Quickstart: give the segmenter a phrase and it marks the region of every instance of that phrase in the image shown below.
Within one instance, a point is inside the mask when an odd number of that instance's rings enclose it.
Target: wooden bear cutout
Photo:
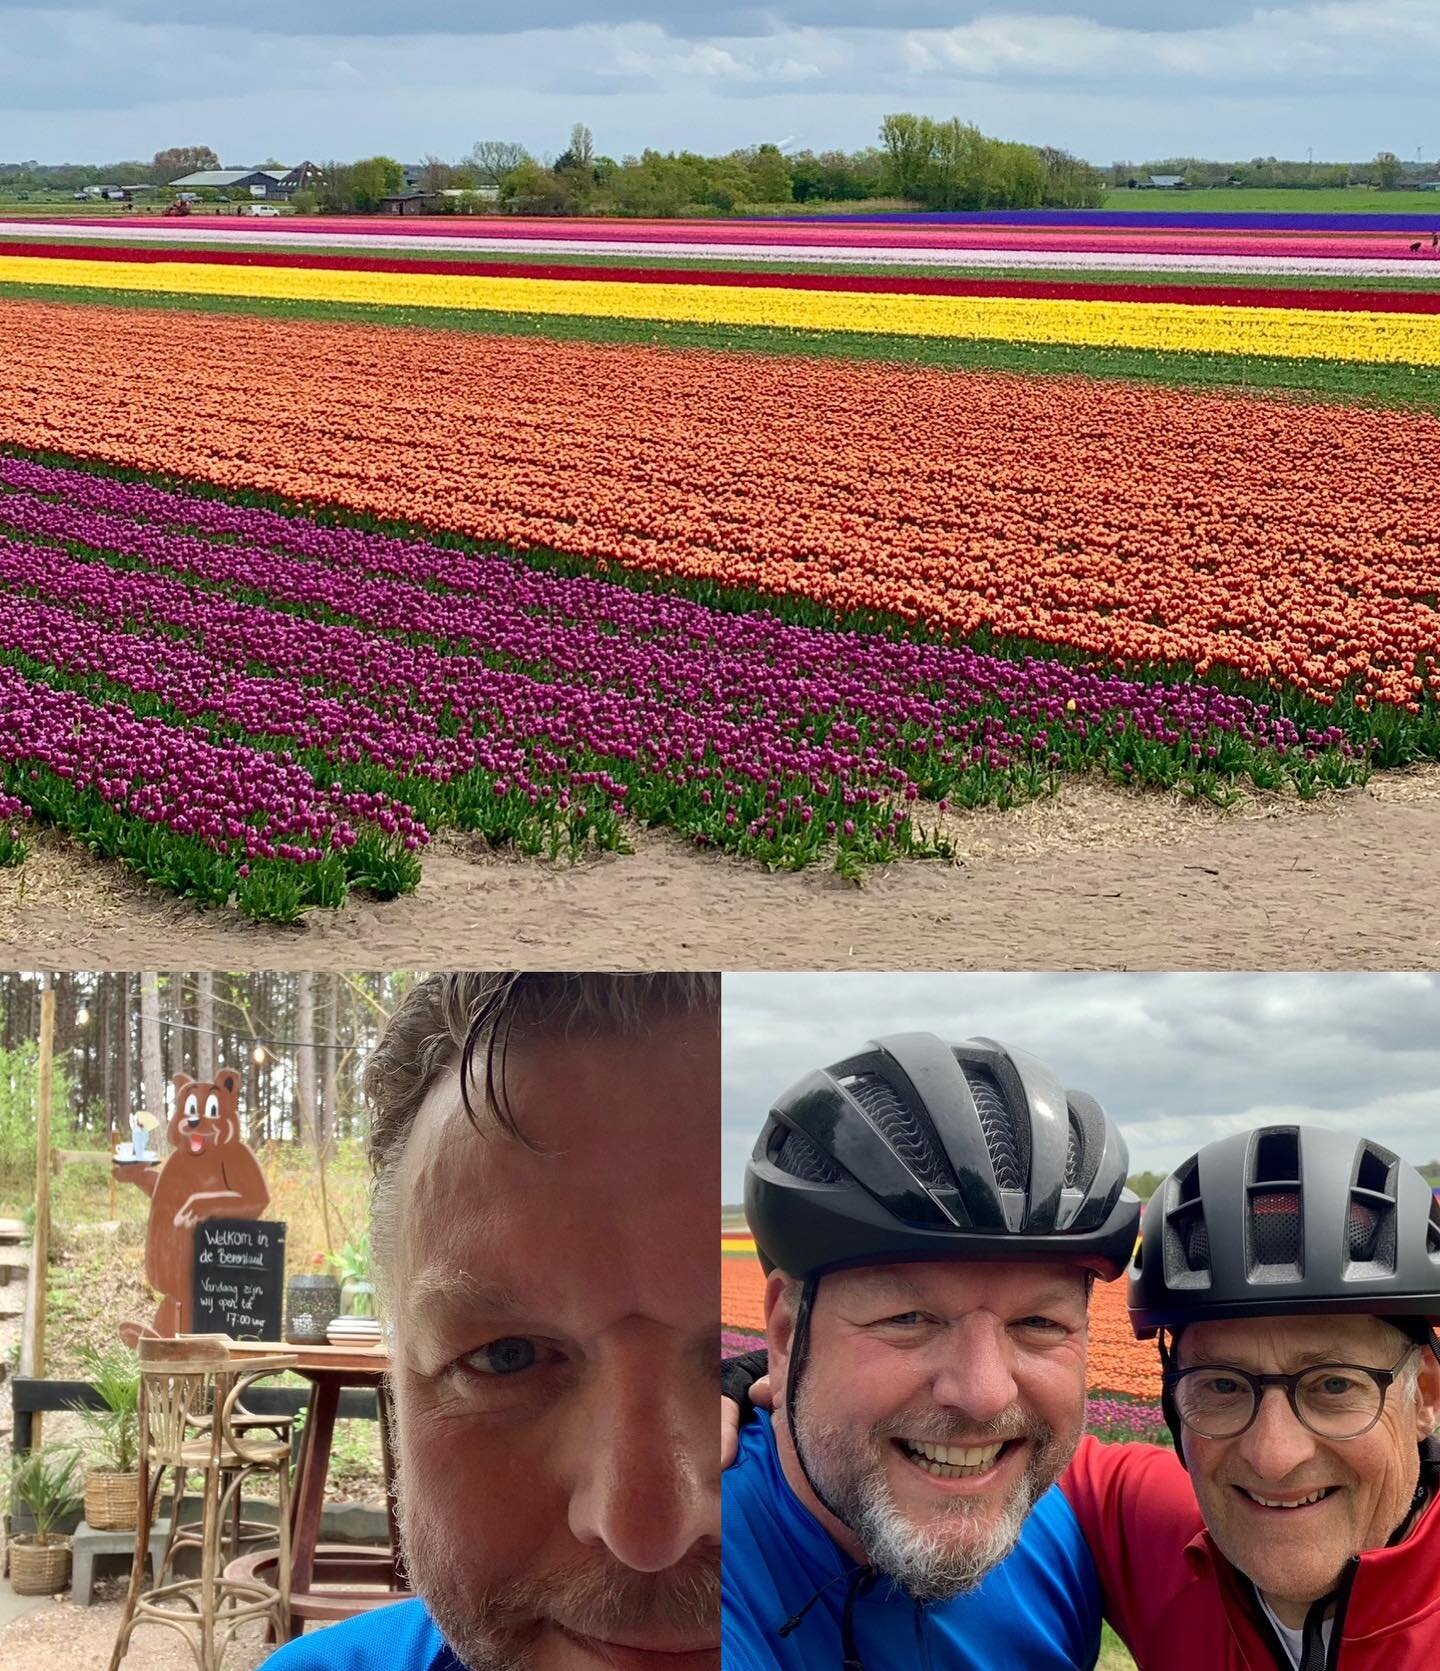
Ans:
[[[197,1082],[184,1075],[174,1076],[174,1108],[167,1134],[172,1149],[162,1163],[146,1166],[117,1163],[117,1170],[151,1197],[146,1254],[146,1279],[163,1297],[152,1326],[126,1322],[119,1330],[121,1340],[133,1349],[141,1338],[167,1338],[191,1332],[191,1293],[194,1259],[194,1230],[201,1221],[214,1218],[257,1218],[269,1203],[268,1188],[255,1155],[241,1139],[238,1115],[239,1073],[224,1068],[213,1082]]]

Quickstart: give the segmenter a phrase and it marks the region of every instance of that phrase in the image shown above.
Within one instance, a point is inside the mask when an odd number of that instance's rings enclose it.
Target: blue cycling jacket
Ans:
[[[841,1618],[853,1587],[853,1642],[865,1671],[1011,1671],[1067,1671],[1095,1666],[1100,1640],[1101,1600],[1097,1573],[1073,1511],[1057,1486],[1048,1490],[1027,1519],[1016,1548],[975,1590],[946,1603],[919,1604],[883,1577],[866,1590],[851,1586],[856,1567],[797,1498],[783,1475],[769,1416],[759,1411],[742,1429],[737,1462],[722,1475],[722,1671],[838,1671],[845,1664]],[[789,1635],[780,1637],[779,1628],[829,1585]]]
[[[319,1629],[283,1647],[265,1661],[266,1671],[465,1671],[460,1661],[452,1654],[420,1599],[382,1607],[358,1617]]]

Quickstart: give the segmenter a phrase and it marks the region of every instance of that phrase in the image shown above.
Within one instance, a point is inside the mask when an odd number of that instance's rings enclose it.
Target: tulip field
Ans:
[[[1161,1389],[1159,1358],[1153,1341],[1137,1342],[1130,1327],[1126,1305],[1126,1283],[1122,1280],[1095,1284],[1090,1302],[1087,1359],[1087,1428],[1108,1439],[1169,1442],[1159,1405]],[[754,1241],[745,1231],[721,1230],[722,1352],[729,1357],[764,1344],[764,1274],[754,1251]]]
[[[1256,789],[1311,797],[1440,749],[1440,480],[1424,466],[1440,442],[1440,247],[1382,224],[1201,227],[1146,226],[897,222],[221,221],[0,224],[0,710],[0,862],[23,860],[35,822],[50,823],[180,895],[282,921],[360,888],[387,898],[416,886],[426,843],[447,828],[547,858],[623,849],[645,824],[772,868],[827,863],[856,878],[873,862],[948,854],[947,824],[971,807],[1020,803],[1081,772],[1223,803]]]

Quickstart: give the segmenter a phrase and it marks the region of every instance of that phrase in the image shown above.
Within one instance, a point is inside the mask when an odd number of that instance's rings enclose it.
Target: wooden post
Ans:
[[[50,1135],[55,1007],[55,991],[47,985],[41,996],[38,1077],[36,1180],[36,1213],[27,1288],[27,1304],[22,1350],[21,1373],[35,1377],[43,1376],[45,1363],[45,1314],[47,1279],[51,1172]],[[37,1412],[33,1432],[34,1444],[41,1443],[41,1418]]]

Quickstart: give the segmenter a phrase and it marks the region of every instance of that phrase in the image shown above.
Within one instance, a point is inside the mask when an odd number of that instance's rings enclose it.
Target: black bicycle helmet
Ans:
[[[929,1259],[1072,1261],[1110,1280],[1120,1275],[1132,1256],[1139,1213],[1137,1198],[1125,1187],[1129,1154],[1118,1130],[1094,1098],[1067,1089],[1039,1060],[981,1037],[952,1046],[929,1033],[906,1033],[875,1040],[862,1051],[800,1080],[775,1102],[745,1173],[745,1212],[764,1266],[806,1280],[838,1267]]]
[[[1440,1319],[1440,1206],[1422,1173],[1376,1142],[1320,1128],[1284,1124],[1216,1140],[1191,1156],[1163,1181],[1145,1210],[1142,1234],[1129,1274],[1129,1316],[1138,1339],[1201,1321],[1309,1313],[1364,1313],[1418,1322],[1411,1335],[1429,1334],[1417,1320]]]

